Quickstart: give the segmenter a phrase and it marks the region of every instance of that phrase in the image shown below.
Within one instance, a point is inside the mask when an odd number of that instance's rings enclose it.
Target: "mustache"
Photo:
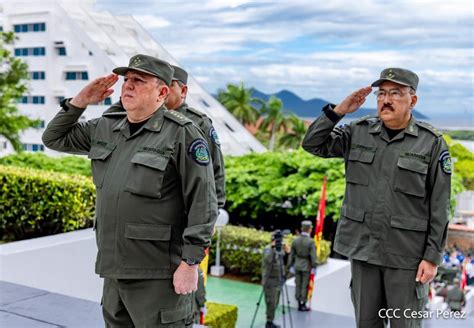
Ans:
[[[387,110],[394,111],[394,109],[391,105],[387,104],[385,104],[381,109],[381,111]]]

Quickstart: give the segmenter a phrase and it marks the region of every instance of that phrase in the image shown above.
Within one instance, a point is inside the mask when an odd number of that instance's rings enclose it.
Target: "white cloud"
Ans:
[[[170,22],[162,17],[157,16],[153,15],[133,15],[133,16],[141,25],[147,29],[151,29],[167,27],[171,25],[171,22]]]
[[[211,93],[230,82],[245,81],[248,86],[254,86],[268,92],[276,92],[282,89],[290,89],[305,98],[322,97],[336,102],[353,89],[371,82],[385,66],[398,66],[410,68],[420,75],[420,97],[424,106],[441,111],[447,105],[459,104],[462,110],[472,110],[472,82],[474,78],[473,30],[474,18],[471,0],[432,1],[420,0],[379,1],[373,0],[350,1],[336,0],[323,2],[311,0],[273,1],[234,0],[228,1],[213,0],[168,2],[140,1],[138,6],[127,2],[98,0],[98,5],[117,14],[133,14],[179,62],[183,64]]]

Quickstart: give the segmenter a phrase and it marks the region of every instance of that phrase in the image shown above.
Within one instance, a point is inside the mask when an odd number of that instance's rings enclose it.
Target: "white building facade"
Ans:
[[[93,1],[45,1],[35,0],[26,1],[0,0],[0,27],[5,31],[15,31],[18,38],[11,50],[15,55],[28,63],[30,75],[29,91],[21,100],[18,106],[21,112],[32,118],[42,120],[37,128],[29,129],[22,134],[23,148],[28,151],[43,151],[50,154],[57,153],[44,147],[40,140],[45,127],[59,109],[59,101],[65,98],[72,97],[92,79],[112,73],[113,68],[120,66],[127,66],[129,58],[134,55],[140,53],[157,57],[179,66],[178,62],[131,16],[114,16],[108,12],[98,12],[93,10]],[[241,155],[251,152],[265,152],[264,146],[235,119],[222,105],[203,89],[189,71],[188,85],[189,89],[187,103],[210,117],[219,136],[224,154]],[[100,116],[109,105],[119,100],[121,80],[114,86],[115,92],[102,104],[89,106],[81,120],[86,120]],[[0,138],[0,156],[14,151],[7,141]]]

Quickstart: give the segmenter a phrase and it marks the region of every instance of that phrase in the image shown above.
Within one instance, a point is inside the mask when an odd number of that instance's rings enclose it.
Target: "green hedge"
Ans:
[[[92,218],[94,214],[95,189],[91,179],[81,176],[55,173],[39,170],[0,166],[0,239],[5,241],[18,240],[48,235],[75,230],[92,226]]]
[[[211,302],[206,302],[206,307],[208,312],[205,317],[205,325],[212,328],[233,328],[236,326],[238,311],[238,307],[234,305],[223,304]]]
[[[223,228],[221,235],[220,247],[221,251],[221,262],[228,272],[238,275],[246,276],[250,276],[252,280],[257,281],[261,279],[262,259],[263,249],[271,243],[271,233],[250,228],[240,227],[228,225]],[[323,240],[321,243],[321,253],[317,263],[325,263],[330,253],[330,241]],[[210,256],[211,262],[215,262],[217,238],[217,232],[213,238]],[[290,246],[295,236],[291,235],[286,235],[283,242]]]
[[[38,169],[72,174],[77,174],[87,176],[91,176],[91,167],[90,160],[82,156],[65,156],[51,157],[41,153],[33,153],[23,152],[9,155],[4,157],[0,157],[0,165],[21,167]]]

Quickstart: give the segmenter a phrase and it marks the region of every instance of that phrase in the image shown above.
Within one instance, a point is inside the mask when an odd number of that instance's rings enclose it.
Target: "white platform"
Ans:
[[[311,309],[317,311],[345,316],[354,317],[354,312],[351,300],[349,285],[351,277],[350,262],[345,260],[330,259],[325,264],[318,266],[315,279],[315,286],[311,302]],[[298,305],[295,299],[295,280],[292,278],[286,281],[291,306],[297,308]]]
[[[91,228],[77,231],[27,240],[8,243],[0,246],[0,280],[19,284],[96,302],[100,302],[103,282],[94,272],[95,259],[97,250],[94,233]]]

